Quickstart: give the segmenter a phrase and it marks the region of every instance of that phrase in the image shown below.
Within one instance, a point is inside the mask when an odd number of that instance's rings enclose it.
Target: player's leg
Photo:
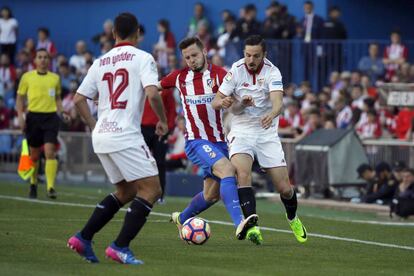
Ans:
[[[40,147],[32,147],[31,145],[30,150],[30,157],[35,167],[35,169],[31,177],[30,178],[30,188],[29,197],[32,198],[37,198],[37,194],[38,174],[39,164],[40,154],[41,152]]]
[[[129,247],[130,242],[132,241],[146,223],[147,217],[151,211],[154,203],[158,200],[161,194],[161,189],[158,176],[158,172],[154,158],[149,153],[148,147],[143,142],[141,147],[127,149],[110,155],[111,156],[121,173],[123,177],[128,183],[128,194],[132,195],[134,191],[135,194],[125,216],[123,225],[118,236],[112,244],[105,250],[106,256],[120,263],[127,264],[142,264],[143,262],[136,259]]]
[[[172,220],[177,226],[181,226],[186,220],[197,215],[207,209],[219,200],[220,196],[220,186],[218,182],[214,179],[210,177],[204,179],[203,187],[203,191],[202,191],[194,196],[187,207],[180,213],[173,213]]]
[[[231,164],[227,157],[228,155],[227,147],[226,143],[213,143],[207,140],[200,139],[198,140],[188,141],[186,145],[186,151],[187,155],[192,162],[203,168],[206,176],[219,178],[220,184],[220,195],[227,210],[230,215],[233,222],[236,228],[243,220],[243,216],[240,209],[239,200],[237,193],[237,185],[235,175],[235,169]]]
[[[288,172],[286,167],[280,167],[276,168],[270,168],[266,169],[268,174],[271,178],[276,190],[280,193],[281,200],[285,207],[286,211],[286,215],[291,228],[297,240],[302,243],[307,241],[307,233],[306,229],[298,217],[296,213],[298,204],[297,201],[296,193],[293,188],[289,183]]]
[[[58,162],[56,158],[56,146],[58,142],[57,138],[60,120],[56,113],[52,115],[47,115],[43,122],[42,129],[44,134],[43,138],[44,142],[44,148],[46,161],[45,164],[45,172],[47,187],[47,194],[49,198],[56,199],[56,194],[55,183],[57,172],[58,166]]]
[[[219,160],[213,165],[212,171],[214,175],[221,179],[220,184],[220,195],[223,202],[236,228],[243,220],[243,215],[240,206],[240,202],[239,197],[237,193],[237,181],[235,175],[235,169],[227,158],[224,157]]]
[[[264,168],[271,179],[276,191],[280,193],[281,200],[285,207],[286,211],[286,215],[293,232],[296,238],[299,242],[305,242],[307,238],[306,230],[296,214],[297,208],[297,200],[296,193],[290,183],[283,150],[280,140],[278,138],[274,139],[270,138],[263,138],[262,142],[258,144],[256,152],[257,152],[257,156],[260,166]]]
[[[43,143],[43,134],[39,126],[39,118],[36,118],[36,114],[28,112],[26,119],[26,123],[25,134],[30,150],[30,157],[32,161],[35,166],[35,170],[30,179],[30,189],[29,198],[36,198],[37,196],[38,172],[40,160],[40,156],[41,152],[40,148]]]
[[[97,154],[106,173],[111,183],[116,184],[116,192],[109,194],[100,202],[96,206],[94,211],[82,230],[68,240],[68,246],[80,255],[86,260],[93,263],[98,262],[98,260],[93,251],[91,242],[95,234],[99,232],[113,217],[123,205],[130,201],[135,197],[136,189],[131,192],[129,188],[130,185],[124,181],[121,173],[112,159],[109,154]]]
[[[135,187],[136,192],[129,207],[126,215],[124,220],[124,224],[118,236],[114,242],[116,246],[121,247],[129,247],[130,242],[132,241],[146,222],[146,219],[152,209],[154,203],[157,201],[161,194],[161,189],[158,176],[153,176],[127,183],[131,188]]]
[[[134,254],[129,247],[130,243],[138,234],[146,222],[147,218],[153,207],[153,205],[161,195],[161,189],[158,176],[152,176],[127,183],[132,187],[137,187],[137,192],[130,205],[125,216],[123,225],[116,239],[105,251],[106,256],[117,262],[125,264],[135,264],[133,265],[144,264],[141,260],[136,259]]]
[[[159,174],[160,183],[162,191],[162,194],[160,198],[161,202],[163,202],[165,190],[166,178],[166,156],[168,148],[167,139],[168,135],[166,135],[160,138],[158,136],[155,140],[155,147],[153,151],[153,154],[156,161]]]
[[[145,142],[149,148],[152,153],[154,158],[156,161],[159,174],[160,183],[162,190],[162,195],[160,199],[161,203],[163,201],[165,189],[166,177],[166,161],[165,159],[168,148],[168,144],[166,140],[167,140],[168,134],[160,138],[159,136],[155,134],[155,127],[151,126],[143,126],[142,124],[141,129]]]
[[[238,189],[238,193],[240,201],[240,205],[243,211],[245,218],[253,215],[257,215],[256,210],[256,201],[254,192],[251,185],[251,171],[253,163],[253,157],[249,154],[240,153],[232,155],[231,160],[236,169],[237,178],[239,186]],[[256,244],[259,245],[263,243],[263,238],[259,228],[256,225],[248,230],[246,235],[247,239]]]
[[[238,184],[238,193],[241,207],[243,211],[244,216],[247,217],[253,214],[256,214],[256,204],[254,192],[252,188],[251,181],[251,173],[253,162],[254,161],[251,155],[243,153],[234,154],[231,158],[231,162],[236,169],[237,178]]]
[[[47,193],[48,197],[54,199],[56,198],[56,194],[55,183],[57,172],[58,166],[58,162],[56,158],[56,145],[53,143],[45,143],[44,145],[45,159],[46,157],[45,166],[45,172],[47,188]]]
[[[192,140],[186,142],[185,150],[188,157],[193,163],[201,167],[204,171],[204,186],[202,191],[194,196],[187,207],[181,212],[173,212],[171,216],[171,221],[176,224],[179,230],[181,229],[181,225],[189,218],[201,213],[203,211],[207,209],[215,203],[216,193],[219,193],[219,186],[217,185],[217,181],[214,180],[210,172],[211,168],[215,161],[214,158],[204,156],[205,150],[202,149],[203,145],[209,145],[209,142],[205,140]],[[210,145],[208,149],[211,149]]]

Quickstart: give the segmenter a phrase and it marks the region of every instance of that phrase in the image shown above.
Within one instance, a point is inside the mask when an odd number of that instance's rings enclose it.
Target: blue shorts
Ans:
[[[212,178],[220,180],[212,174],[212,168],[215,163],[219,160],[223,158],[228,159],[228,147],[226,142],[211,142],[207,140],[201,139],[195,139],[186,141],[185,152],[187,156],[190,161],[203,169],[204,173],[204,178]]]

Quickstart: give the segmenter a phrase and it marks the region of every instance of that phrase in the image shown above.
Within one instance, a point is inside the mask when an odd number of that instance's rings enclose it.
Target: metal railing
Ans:
[[[327,82],[329,75],[332,71],[357,70],[359,61],[363,57],[368,55],[368,47],[370,43],[375,42],[380,46],[379,57],[382,57],[385,47],[389,45],[391,41],[385,40],[315,40],[309,43],[293,39],[295,40],[267,40],[267,52],[269,60],[279,68],[282,74],[284,83],[287,84],[291,82],[298,84],[304,80],[310,81],[314,91],[319,91]],[[243,56],[243,42],[229,43],[226,46],[226,55],[224,59],[226,65],[229,66]],[[414,52],[414,41],[402,41],[408,48],[410,53]]]
[[[58,157],[60,165],[60,172],[59,177],[65,181],[100,182],[106,181],[106,176],[98,158],[93,151],[90,135],[89,133],[75,132],[59,132],[59,144]],[[392,163],[396,161],[404,161],[409,167],[414,167],[414,142],[403,141],[388,139],[383,139],[379,140],[367,140],[363,141],[363,145],[367,154],[370,164],[374,166],[381,161]],[[17,171],[22,137],[21,132],[10,130],[2,130],[0,133],[0,141],[2,145],[0,152],[0,178],[2,173],[13,173]],[[297,140],[293,139],[281,139],[285,154],[288,166],[294,166],[295,162],[295,147]],[[4,150],[4,141],[9,141],[9,146],[8,150]]]

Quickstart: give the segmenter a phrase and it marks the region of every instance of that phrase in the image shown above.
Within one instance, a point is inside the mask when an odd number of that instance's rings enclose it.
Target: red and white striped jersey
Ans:
[[[186,121],[186,137],[188,140],[203,139],[213,142],[218,142],[225,141],[222,119],[222,110],[213,110],[211,104],[226,73],[223,68],[209,64],[207,70],[202,73],[193,71],[188,68],[174,71],[162,79],[160,85],[165,89],[175,87],[180,91],[180,95]]]

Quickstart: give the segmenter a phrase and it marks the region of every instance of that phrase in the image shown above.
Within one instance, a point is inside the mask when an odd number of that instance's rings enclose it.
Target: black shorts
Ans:
[[[57,144],[57,137],[60,123],[60,119],[56,112],[50,113],[39,113],[29,112],[26,117],[26,123],[25,134],[28,141],[29,146],[34,147],[39,147],[46,143],[50,143]]]

